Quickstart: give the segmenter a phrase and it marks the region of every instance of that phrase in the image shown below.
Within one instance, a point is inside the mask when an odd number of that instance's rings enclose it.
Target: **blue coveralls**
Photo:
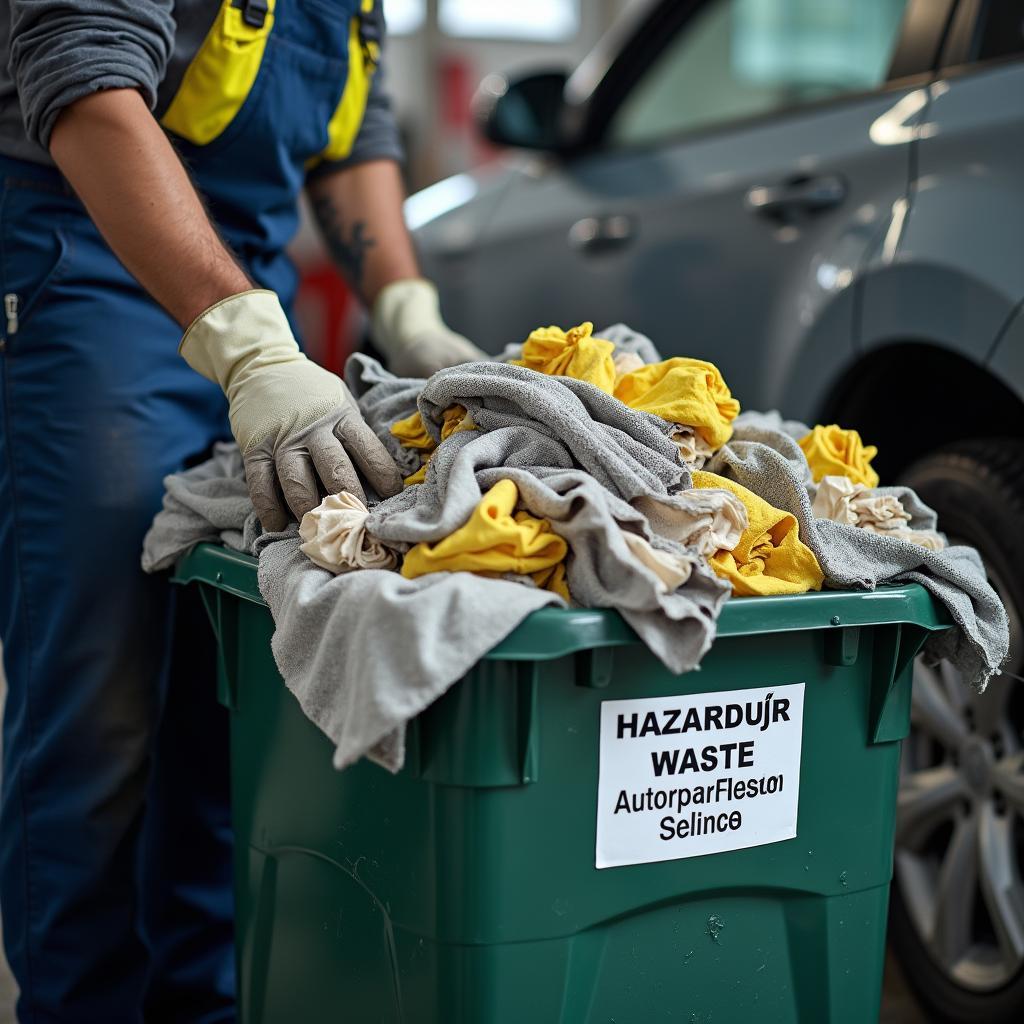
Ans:
[[[0,624],[8,689],[3,735],[0,878],[6,951],[22,990],[18,1017],[33,1024],[233,1021],[232,887],[226,720],[215,701],[211,631],[188,595],[173,593],[166,576],[146,577],[140,570],[141,541],[163,497],[162,477],[201,459],[215,440],[229,437],[225,400],[218,388],[192,371],[176,353],[181,331],[121,266],[56,170],[0,157],[0,272],[3,294],[17,296],[17,325],[9,321],[0,358]],[[217,225],[258,285],[276,290],[288,310],[294,297],[297,275],[282,249],[294,232],[306,161],[325,147],[325,129],[347,78],[349,22],[357,0],[277,1],[274,26],[254,85],[237,116],[220,137],[203,147],[179,144]]]

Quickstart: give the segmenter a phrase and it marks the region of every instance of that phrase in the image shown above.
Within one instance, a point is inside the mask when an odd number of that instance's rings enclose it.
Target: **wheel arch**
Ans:
[[[843,373],[819,404],[816,422],[836,422],[859,430],[866,443],[878,445],[879,451],[875,464],[884,480],[894,480],[903,468],[928,453],[955,441],[998,436],[1024,437],[1024,399],[982,364],[928,340],[902,339],[889,342],[865,354]]]

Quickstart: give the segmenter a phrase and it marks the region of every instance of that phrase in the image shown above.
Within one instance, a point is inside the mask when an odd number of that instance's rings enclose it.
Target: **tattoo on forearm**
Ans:
[[[376,239],[368,233],[365,219],[354,219],[347,224],[340,210],[330,197],[320,197],[313,202],[313,209],[331,256],[356,288],[361,290],[367,251],[376,245]]]

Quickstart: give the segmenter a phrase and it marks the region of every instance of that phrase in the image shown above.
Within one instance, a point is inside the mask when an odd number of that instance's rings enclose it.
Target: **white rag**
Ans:
[[[672,551],[655,549],[643,536],[624,529],[622,534],[627,546],[636,559],[654,573],[658,580],[656,587],[659,592],[665,594],[674,592],[689,579],[695,565],[699,560],[699,556],[689,551]]]
[[[669,436],[678,449],[682,463],[691,472],[701,470],[707,461],[714,453],[715,449],[690,426],[682,424],[673,424]]]
[[[313,510],[305,514],[299,528],[300,550],[318,566],[338,575],[358,569],[393,569],[397,564],[397,557],[393,551],[368,533],[365,528],[368,509],[356,496],[346,491],[333,495],[329,495]]]
[[[946,545],[942,535],[933,530],[918,530],[910,528],[911,515],[896,495],[871,490],[841,475],[826,475],[819,483],[812,507],[812,514],[817,518],[859,527],[869,532],[916,544],[932,551],[942,551]]]

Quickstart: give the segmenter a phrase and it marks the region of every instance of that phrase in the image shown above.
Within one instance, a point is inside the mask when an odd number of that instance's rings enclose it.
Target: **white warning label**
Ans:
[[[796,837],[804,688],[803,682],[779,687],[602,702],[596,846],[596,868],[602,868],[691,857],[768,844]]]

